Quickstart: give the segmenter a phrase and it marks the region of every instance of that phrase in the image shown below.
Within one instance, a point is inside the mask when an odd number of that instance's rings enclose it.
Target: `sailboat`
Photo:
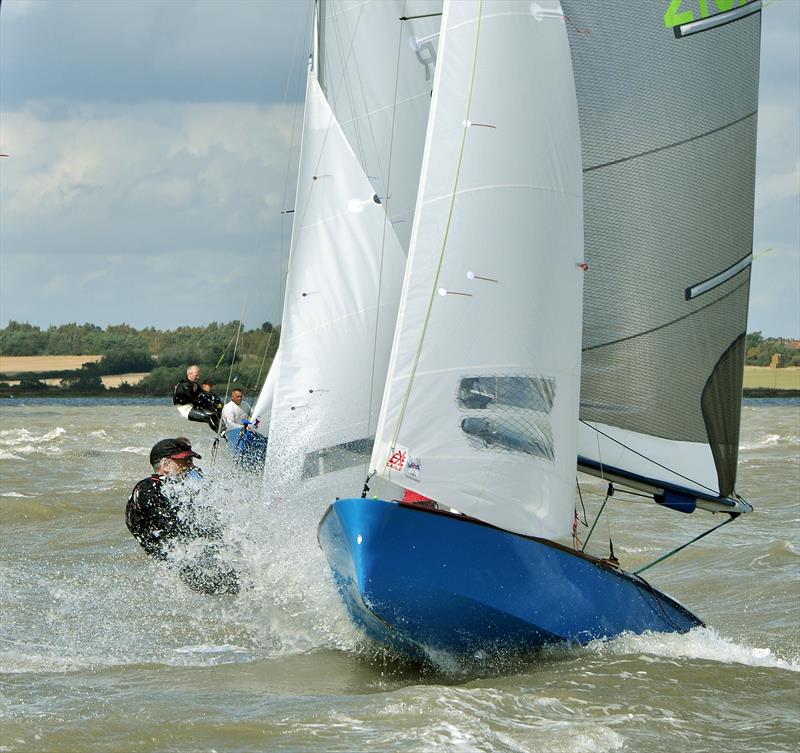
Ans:
[[[592,473],[614,488],[632,489],[675,511],[723,513],[725,524],[753,508],[734,491],[751,251],[761,2],[723,0],[688,10],[678,3],[571,0],[526,3],[512,0],[446,0],[382,19],[409,44],[396,46],[395,82],[403,55],[435,43],[429,106],[408,114],[411,125],[427,114],[415,205],[407,248],[397,230],[388,183],[380,187],[350,139],[385,106],[344,114],[318,83],[326,71],[326,30],[336,29],[341,81],[371,92],[360,76],[380,66],[379,49],[355,75],[345,63],[359,51],[360,20],[385,4],[331,2],[318,2],[298,194],[307,219],[296,221],[283,326],[298,317],[282,348],[270,429],[293,439],[304,478],[361,468],[369,446],[368,486],[330,504],[319,525],[318,538],[352,619],[372,638],[410,656],[470,655],[531,649],[558,641],[582,643],[627,632],[686,631],[703,623],[697,615],[610,557],[594,558],[573,541],[576,471]],[[325,279],[328,321],[362,321],[328,350],[313,347],[325,317],[302,318],[302,297],[320,291]],[[321,247],[347,249],[334,266],[318,269]],[[416,164],[411,150],[404,152],[408,179]],[[431,502],[403,503],[403,491]],[[332,294],[347,279],[351,297]]]
[[[309,67],[290,257],[284,299],[280,348],[253,415],[269,413],[269,446],[265,474],[267,487],[275,498],[291,495],[328,500],[331,487],[362,487],[373,443],[399,303],[414,210],[430,102],[435,52],[432,44],[439,22],[440,0],[395,0],[377,3],[315,3],[315,23]],[[408,47],[406,36],[413,33],[416,50]],[[415,19],[399,21],[404,12]]]

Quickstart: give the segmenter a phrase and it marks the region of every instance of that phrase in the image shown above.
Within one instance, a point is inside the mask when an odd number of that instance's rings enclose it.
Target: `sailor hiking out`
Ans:
[[[206,422],[215,433],[219,430],[220,411],[212,405],[211,401],[201,387],[200,378],[200,367],[192,364],[187,370],[186,377],[175,385],[173,396],[173,403],[181,415],[191,421]]]

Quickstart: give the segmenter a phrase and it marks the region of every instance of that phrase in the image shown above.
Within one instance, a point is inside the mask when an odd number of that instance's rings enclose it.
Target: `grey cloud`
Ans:
[[[283,102],[290,66],[296,70],[290,98],[301,97],[310,3],[300,0],[189,0],[122,2],[101,2],[97,0],[39,0],[14,13],[7,0],[2,3],[0,33],[0,87],[4,109],[14,109],[31,100],[138,102],[162,99],[178,102],[238,101],[259,102]]]

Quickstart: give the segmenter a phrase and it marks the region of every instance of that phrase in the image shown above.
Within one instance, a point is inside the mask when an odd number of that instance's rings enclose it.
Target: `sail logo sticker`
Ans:
[[[402,472],[405,466],[408,452],[406,448],[398,445],[390,450],[390,455],[387,461],[387,468],[394,471]]]
[[[408,458],[405,472],[405,476],[414,480],[420,481],[421,462],[421,458]]]
[[[741,7],[752,3],[754,7],[748,10],[760,10],[760,3],[755,0],[671,0],[669,6],[664,15],[664,27],[672,28],[692,23],[696,18],[705,19],[715,15],[709,11],[709,7],[713,1],[720,14],[729,12]],[[697,17],[695,11],[699,12]]]

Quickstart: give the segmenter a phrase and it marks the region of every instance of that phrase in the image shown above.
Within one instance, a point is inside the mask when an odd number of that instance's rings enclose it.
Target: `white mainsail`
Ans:
[[[318,79],[350,145],[379,196],[386,197],[384,205],[403,249],[407,252],[416,200],[435,65],[442,0],[320,0],[320,44]]]
[[[580,360],[583,241],[581,155],[577,107],[567,35],[558,3],[527,4],[506,0],[445,2],[422,174],[401,305],[371,467],[381,477],[483,520],[515,532],[554,538],[568,534],[573,520]]]
[[[342,455],[335,463],[365,462],[371,444],[357,445],[369,439],[374,429],[384,376],[374,364],[387,363],[391,339],[391,323],[395,318],[405,257],[386,220],[384,208],[348,144],[318,84],[313,70],[309,72],[305,120],[295,217],[294,242],[287,281],[278,370],[270,426],[270,448],[268,467],[273,459],[285,466],[288,452],[303,455],[302,476],[316,475],[327,454]]]

